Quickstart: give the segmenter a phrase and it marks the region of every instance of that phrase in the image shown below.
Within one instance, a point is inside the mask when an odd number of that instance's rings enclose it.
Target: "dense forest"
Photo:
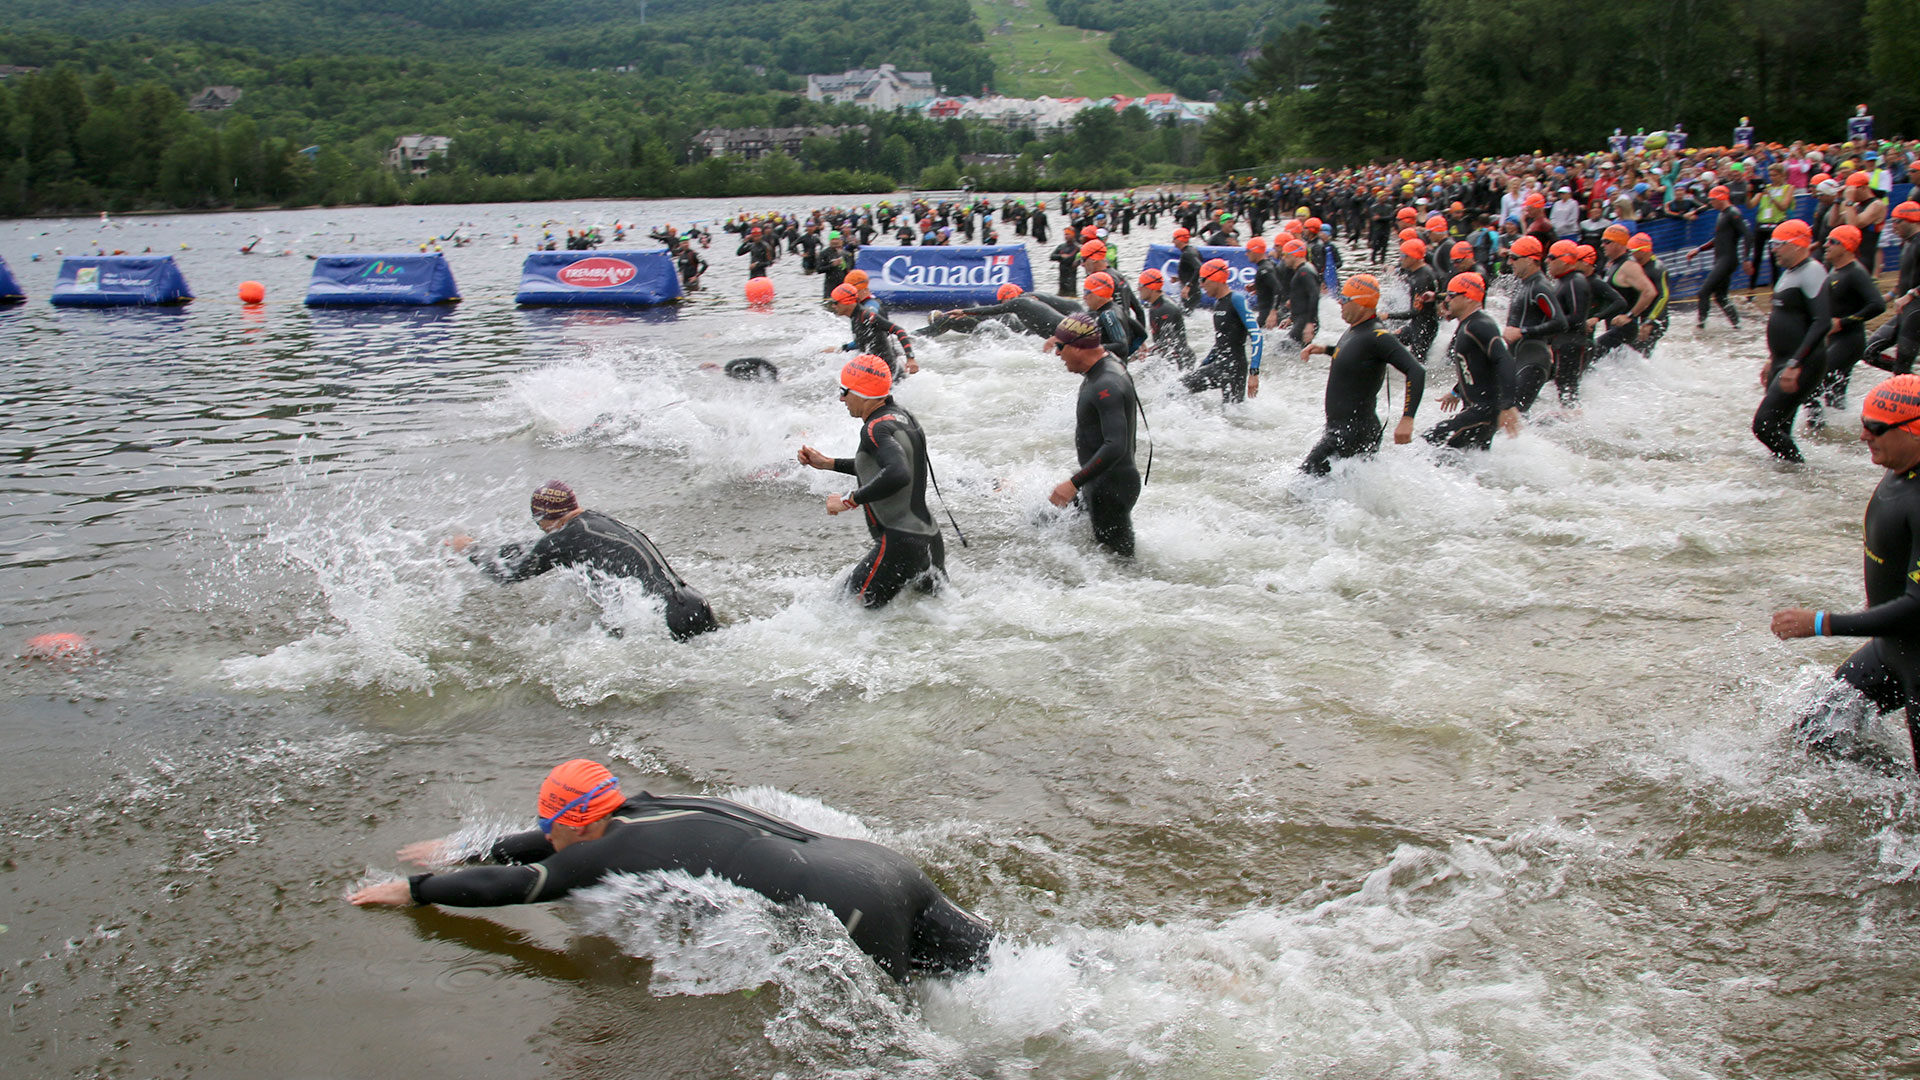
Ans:
[[[1160,79],[1183,97],[1202,101],[1229,94],[1244,70],[1242,56],[1253,53],[1265,42],[1294,27],[1317,21],[1325,0],[1046,0],[1047,6],[1063,24],[1114,33],[1109,46],[1114,53]]]
[[[1869,103],[1882,138],[1920,134],[1920,5],[1911,0],[1828,0],[1815,8],[1794,0],[1611,0],[1604,4],[1570,5],[1554,0],[1430,0],[1398,7],[1362,0],[1328,0],[1322,21],[1286,30],[1269,41],[1239,87],[1248,105],[1224,108],[1206,134],[1218,165],[1246,167],[1287,159],[1459,158],[1563,148],[1601,149],[1614,128],[1656,130],[1682,123],[1698,145],[1725,144],[1739,118],[1749,116],[1764,141],[1838,141],[1855,103]]]

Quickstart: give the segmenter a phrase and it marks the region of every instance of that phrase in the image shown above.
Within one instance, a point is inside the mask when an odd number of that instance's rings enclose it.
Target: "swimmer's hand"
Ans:
[[[1815,611],[1808,609],[1793,608],[1781,610],[1773,614],[1771,620],[1771,630],[1778,639],[1785,640],[1814,636]]]
[[[826,497],[825,503],[827,511],[830,515],[835,515],[855,508],[855,504],[849,501],[839,494],[832,494]]]
[[[397,856],[401,861],[423,866],[440,865],[448,861],[445,841],[441,839],[414,842],[397,850]]]
[[[1499,414],[1499,427],[1505,432],[1508,437],[1517,437],[1520,430],[1520,417],[1518,408],[1508,408]]]
[[[1248,398],[1257,397],[1259,389],[1259,374],[1255,372],[1248,374],[1247,394]]]
[[[1522,331],[1517,327],[1506,327],[1502,333],[1503,338],[1510,346],[1516,343],[1522,338]]]
[[[1436,399],[1438,407],[1444,412],[1452,413],[1461,407],[1461,399],[1456,395],[1450,392]]]
[[[1053,506],[1064,507],[1070,504],[1077,495],[1078,488],[1069,480],[1061,482],[1049,495],[1049,501]]]
[[[834,459],[809,446],[804,445],[798,452],[798,461],[813,468],[823,470],[833,469]]]
[[[356,906],[410,906],[412,902],[409,882],[405,879],[369,886],[357,891],[348,897],[348,902]]]
[[[1801,368],[1797,365],[1789,365],[1779,373],[1779,384],[1783,392],[1790,394],[1797,393],[1800,383]]]
[[[1393,437],[1396,444],[1404,445],[1411,443],[1413,432],[1413,417],[1403,416],[1397,424],[1394,430]]]
[[[904,368],[905,372],[910,374],[919,372],[920,368],[916,361],[913,358],[909,357],[904,360]]]
[[[474,543],[474,538],[461,534],[450,537],[444,541],[444,546],[456,553],[462,553]]]

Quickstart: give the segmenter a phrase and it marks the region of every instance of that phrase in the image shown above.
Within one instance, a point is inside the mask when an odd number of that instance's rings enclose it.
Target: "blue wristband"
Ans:
[[[1823,610],[1815,613],[1813,628],[1814,636],[1825,636],[1824,625],[1826,614]]]

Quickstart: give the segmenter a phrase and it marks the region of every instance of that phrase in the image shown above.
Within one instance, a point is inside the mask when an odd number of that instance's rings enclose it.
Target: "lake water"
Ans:
[[[0,248],[34,300],[0,313],[5,375],[0,808],[0,1070],[11,1076],[1394,1078],[1886,1077],[1919,1071],[1920,803],[1914,778],[1809,759],[1783,729],[1853,642],[1774,642],[1766,618],[1776,606],[1858,607],[1860,510],[1879,477],[1847,422],[1806,441],[1809,466],[1778,466],[1749,435],[1763,317],[1697,334],[1683,313],[1657,356],[1600,363],[1578,414],[1541,413],[1521,436],[1464,459],[1410,445],[1310,481],[1295,470],[1319,430],[1326,363],[1270,355],[1260,397],[1240,407],[1175,392],[1163,367],[1137,372],[1156,447],[1132,564],[1114,562],[1044,498],[1071,470],[1074,379],[1029,338],[939,338],[898,395],[921,419],[967,550],[950,543],[951,589],[868,614],[836,594],[865,529],[820,507],[838,481],[794,463],[802,441],[847,455],[858,433],[832,391],[845,331],[792,257],[775,264],[772,310],[746,309],[743,261],[718,239],[708,291],[670,313],[516,311],[510,299],[542,223],[685,222],[794,200],[369,209],[0,223]],[[575,755],[606,759],[631,789],[730,794],[810,825],[899,848],[1004,934],[985,973],[899,989],[818,913],[777,911],[729,887],[679,878],[604,889],[576,903],[474,914],[354,910],[341,899],[411,839],[526,826],[545,770]],[[500,588],[439,546],[450,533],[528,540],[527,494],[550,476],[650,534],[729,625],[690,644],[673,644],[645,599],[597,597],[567,573]],[[466,221],[477,242],[447,253],[466,300],[451,311],[342,314],[301,307],[311,253],[405,251]],[[58,258],[100,246],[174,253],[201,299],[181,311],[58,311],[46,305]],[[101,652],[73,665],[18,659],[32,635],[82,632]],[[747,355],[775,360],[782,383],[741,385],[698,365]],[[1119,237],[1122,266],[1135,273],[1148,236]],[[242,279],[269,286],[263,309],[232,299]],[[1904,758],[1897,718],[1880,735]]]

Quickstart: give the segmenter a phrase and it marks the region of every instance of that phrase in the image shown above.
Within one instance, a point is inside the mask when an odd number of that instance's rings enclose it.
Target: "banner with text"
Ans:
[[[1034,283],[1025,247],[1018,245],[952,246],[862,247],[858,253],[855,267],[868,273],[872,293],[890,306],[925,309],[995,303],[1000,286],[1011,283],[1031,292]]]
[[[665,249],[619,252],[572,251],[536,252],[527,256],[515,302],[520,305],[639,306],[665,303],[682,297],[681,285],[671,256]]]
[[[192,300],[193,296],[172,256],[99,256],[95,257],[67,257],[63,261],[55,288],[49,299],[56,306],[93,307],[141,306],[182,304]]]
[[[1229,264],[1229,284],[1236,291],[1245,292],[1250,286],[1254,270],[1243,246],[1201,246],[1195,245],[1203,263],[1216,258],[1225,259]],[[1180,296],[1183,283],[1177,281],[1181,251],[1170,244],[1151,244],[1140,271],[1152,268],[1160,270],[1165,278],[1165,294],[1170,297]],[[1198,293],[1198,303],[1211,308],[1213,301],[1203,293]]]
[[[461,297],[444,254],[323,255],[316,259],[305,303],[309,306],[430,305],[460,301]]]

